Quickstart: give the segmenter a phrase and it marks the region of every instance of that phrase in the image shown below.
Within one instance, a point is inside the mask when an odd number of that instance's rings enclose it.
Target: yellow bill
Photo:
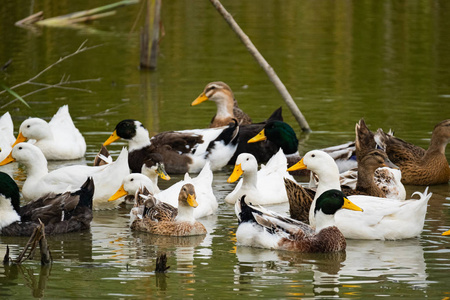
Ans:
[[[11,147],[13,148],[15,145],[21,142],[24,142],[28,139],[21,133],[23,132],[19,132],[18,136],[17,136],[16,140]]]
[[[157,166],[156,172],[161,179],[165,180],[169,180],[171,179],[170,177],[165,170],[165,168],[163,164],[158,164],[158,168]]]
[[[195,99],[191,104],[191,106],[194,106],[199,104],[203,102],[208,100],[209,98],[205,95],[207,94],[203,93]]]
[[[241,164],[237,164],[239,165],[235,165],[235,167],[232,173],[228,179],[227,180],[228,183],[232,183],[239,179],[239,177],[243,174],[243,170],[242,169]]]
[[[261,141],[267,140],[267,138],[265,134],[265,130],[263,129],[262,131],[255,136],[249,140],[248,141],[247,143],[253,143]]]
[[[128,193],[124,190],[124,186],[123,185],[119,188],[120,189],[116,191],[116,193],[109,198],[108,201],[114,201],[124,196],[128,195]]]
[[[116,141],[120,139],[120,138],[117,134],[116,129],[111,135],[103,144],[103,146],[107,146]]]
[[[287,171],[294,171],[303,169],[307,169],[307,166],[304,164],[303,159],[303,157],[300,161],[289,168],[288,167]]]
[[[363,212],[363,209],[353,203],[346,197],[344,197],[344,205],[342,207],[343,209],[347,209],[356,211],[360,211]]]
[[[0,162],[0,166],[2,166],[12,162],[16,161],[12,156],[12,151],[4,160]]]
[[[192,207],[196,208],[198,205],[198,204],[196,200],[195,194],[188,194],[187,201],[188,204]]]
[[[447,231],[442,233],[442,235],[446,236],[449,235],[450,235],[450,230]]]

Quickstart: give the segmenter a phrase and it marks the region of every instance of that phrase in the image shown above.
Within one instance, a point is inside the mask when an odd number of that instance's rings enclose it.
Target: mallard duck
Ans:
[[[345,250],[346,246],[345,237],[335,225],[334,218],[335,213],[341,209],[346,209],[358,211],[362,211],[362,209],[350,202],[340,190],[330,190],[323,193],[317,200],[314,212],[317,223],[315,228],[296,220],[275,213],[261,207],[256,207],[246,203],[244,195],[236,205],[236,214],[239,221],[239,225],[236,234],[236,238],[239,245],[301,252],[332,252]]]
[[[128,119],[118,123],[112,135],[107,139],[103,145],[106,146],[121,138],[127,140],[129,145],[129,165],[132,173],[138,173],[142,171],[142,166],[152,153],[158,153],[162,155],[166,171],[171,174],[183,174],[187,172],[196,173],[200,171],[208,160],[211,162],[211,169],[218,170],[225,166],[235,152],[237,146],[237,142],[236,138],[239,128],[236,123],[231,124],[227,127],[219,128],[163,132],[156,135],[150,139],[148,131],[139,121]]]
[[[155,184],[151,179],[144,175],[139,173],[133,173],[124,178],[121,186],[114,195],[111,196],[109,200],[113,201],[121,197],[128,195],[134,195],[141,188],[146,187],[154,196],[158,200],[169,204],[175,207],[178,207],[178,202],[179,192],[182,186],[188,183],[194,185],[196,192],[196,199],[198,203],[198,207],[194,211],[194,217],[197,219],[214,214],[218,208],[217,200],[213,192],[212,186],[213,174],[208,162],[199,174],[195,178],[191,178],[189,174],[185,174],[184,180],[178,182],[163,191],[157,192],[154,188]]]
[[[357,177],[357,183],[354,189],[341,185],[341,189],[345,195],[362,195],[380,197],[386,198],[386,191],[381,189],[375,182],[374,172],[377,168],[388,165],[394,167],[390,162],[385,153],[380,150],[373,150],[365,155],[358,165],[358,169],[355,173],[360,174]],[[302,222],[309,223],[309,209],[316,193],[315,190],[309,188],[305,188],[295,182],[292,181],[285,178],[285,186],[289,202],[289,209],[291,217]]]
[[[391,133],[384,133],[382,129],[378,129],[375,138],[377,145],[386,152],[390,160],[399,167],[402,173],[402,181],[404,184],[425,185],[446,184],[450,179],[450,168],[445,155],[445,149],[450,140],[450,118],[441,122],[434,127],[431,138],[429,148],[426,150],[398,138]]]
[[[183,185],[179,193],[178,202],[178,212],[174,218],[174,214],[150,213],[153,209],[152,204],[156,204],[158,202],[146,201],[143,219],[136,219],[131,225],[132,230],[148,232],[152,234],[172,236],[182,236],[205,235],[207,232],[205,227],[199,222],[194,219],[194,208],[198,206],[195,195],[195,189],[193,185],[188,183]],[[159,217],[155,217],[156,214]]]
[[[56,234],[81,231],[90,228],[90,223],[92,219],[92,199],[94,191],[94,184],[92,178],[88,178],[84,184],[77,190],[73,192],[67,192],[60,194],[49,194],[30,202],[24,206],[20,207],[20,199],[19,188],[13,179],[5,173],[0,172],[0,234],[6,236],[30,236],[35,227],[39,225],[39,220],[45,224],[45,234]]]
[[[34,145],[40,148],[47,160],[68,160],[81,158],[85,155],[86,149],[86,144],[84,138],[75,126],[69,113],[68,106],[64,104],[47,124],[45,120],[38,118],[30,118],[22,122],[19,129],[19,133],[15,142],[14,145],[27,140],[35,140]]]
[[[400,200],[358,195],[349,196],[349,199],[364,210],[364,212],[353,213],[341,211],[336,213],[335,218],[337,227],[339,228],[346,238],[361,239],[379,239],[383,240],[388,239],[402,239],[416,237],[422,232],[427,208],[427,204],[432,194],[428,192],[428,187],[424,193],[416,192],[412,195],[418,194],[420,198],[418,200],[414,199],[401,201]],[[307,168],[317,174],[319,181],[315,197],[311,205],[309,217],[311,226],[315,226],[314,210],[316,205],[317,198],[324,192],[331,189],[336,189],[340,190],[339,174],[337,166],[334,160],[325,152],[318,150],[314,150],[306,153],[302,160],[290,168]]]
[[[110,209],[115,207],[122,201],[116,201],[115,203],[107,202],[112,193],[120,187],[123,178],[129,174],[128,163],[128,151],[124,148],[115,162],[107,165],[94,167],[90,166],[78,165],[63,167],[48,173],[47,161],[39,148],[29,143],[19,143],[13,147],[12,151],[8,157],[0,163],[0,166],[15,161],[17,161],[25,165],[27,169],[27,177],[22,188],[22,194],[25,199],[36,199],[50,193],[59,193],[76,190],[83,184],[88,177],[93,177],[95,184],[95,189],[93,201],[93,209]]]
[[[298,140],[295,131],[289,124],[282,121],[283,120],[270,119],[264,124],[263,128],[259,133],[248,140],[248,143],[254,143],[264,141],[269,141],[276,145],[277,149],[282,148],[287,158],[288,164],[289,167],[298,162],[301,158],[298,151]],[[355,156],[355,142],[347,142],[347,143],[322,149],[324,151],[330,154],[335,159],[340,171],[344,171],[356,166],[357,164]],[[309,170],[298,170],[294,173],[292,170],[291,175],[299,175],[304,176],[309,174]]]
[[[258,163],[252,154],[244,153],[239,155],[232,173],[226,181],[230,183],[237,181],[242,174],[242,180],[238,183],[233,191],[225,197],[225,202],[233,204],[244,195],[246,195],[246,201],[256,204],[264,205],[271,204],[282,203],[288,201],[287,195],[285,191],[283,178],[287,178],[294,180],[292,176],[286,172],[287,161],[282,149],[280,149],[277,154],[270,159],[266,166],[262,165],[258,172]]]
[[[233,93],[231,89],[228,85],[223,82],[217,81],[219,82],[212,82],[207,84],[204,90],[191,104],[193,106],[197,105],[205,101],[209,100],[215,102],[217,107],[217,113],[212,119],[209,127],[211,128],[225,126],[229,124],[234,119],[238,120],[239,125],[251,124],[252,122],[250,117],[239,108],[237,102],[234,97]]]
[[[13,122],[11,116],[8,111],[0,117],[0,161],[4,159],[9,154],[16,139],[14,136],[14,129]]]

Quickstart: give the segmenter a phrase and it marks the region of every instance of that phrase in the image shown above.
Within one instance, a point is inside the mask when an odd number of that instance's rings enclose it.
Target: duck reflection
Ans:
[[[303,283],[298,285],[292,284],[293,290],[285,290],[287,296],[301,296],[311,292],[311,287],[315,296],[338,297],[342,295],[344,285],[346,289],[358,289],[358,282],[362,283],[371,280],[375,282],[389,281],[394,282],[403,282],[416,286],[427,286],[426,264],[424,258],[424,252],[418,238],[398,241],[382,241],[348,240],[346,251],[331,253],[297,253],[238,246],[236,252],[238,263],[234,268],[234,285],[246,285],[253,284],[257,281],[263,281],[263,284],[270,284],[263,280],[271,276],[271,282],[292,280],[288,273],[298,273],[297,279]],[[311,282],[312,286],[305,285],[304,282]],[[312,272],[312,279],[310,276],[308,272]]]

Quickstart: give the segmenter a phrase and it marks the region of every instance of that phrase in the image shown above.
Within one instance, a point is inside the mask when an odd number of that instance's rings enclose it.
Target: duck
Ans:
[[[168,203],[172,206],[177,207],[178,203],[179,192],[182,186],[188,183],[194,185],[196,192],[196,197],[198,206],[194,211],[194,218],[199,219],[214,214],[215,214],[218,208],[218,203],[212,188],[213,173],[208,162],[199,174],[195,178],[191,178],[188,173],[185,174],[184,179],[161,191],[155,189],[155,183],[148,177],[141,173],[132,173],[124,178],[121,187],[110,197],[109,201],[113,201],[127,195],[135,195],[139,189],[147,188],[150,193],[157,199],[162,202]]]
[[[212,119],[209,126],[211,128],[220,127],[228,125],[233,119],[237,120],[239,125],[251,124],[252,122],[251,118],[238,107],[238,104],[230,87],[226,83],[219,81],[208,83],[201,94],[190,104],[194,106],[208,100],[215,102],[217,107],[217,113]]]
[[[161,192],[158,186],[158,178],[160,178],[167,181],[171,179],[171,178],[167,173],[165,169],[162,155],[158,153],[150,153],[147,159],[142,166],[141,173],[150,178],[153,185],[153,190],[155,194]]]
[[[314,212],[318,225],[314,228],[302,222],[278,214],[266,209],[261,206],[257,207],[244,200],[244,196],[237,202],[235,208],[239,223],[236,233],[236,237],[238,245],[248,246],[281,250],[301,252],[313,252],[320,253],[344,251],[346,247],[346,240],[344,236],[335,224],[334,215],[342,209],[358,211],[362,211],[362,209],[353,203],[339,190],[328,190],[321,195],[317,200]]]
[[[340,211],[335,214],[336,225],[346,238],[355,239],[363,239],[394,240],[411,238],[416,237],[422,232],[427,208],[427,204],[433,193],[428,193],[428,186],[423,193],[416,191],[411,196],[418,195],[419,199],[400,200],[361,195],[352,195],[347,198],[365,211],[357,212]],[[290,168],[307,168],[316,173],[319,178],[317,190],[309,211],[309,222],[312,227],[316,226],[316,221],[314,216],[314,212],[317,198],[324,192],[331,189],[341,190],[337,165],[331,156],[320,150],[313,150],[306,153],[302,159],[295,165]]]
[[[287,158],[289,168],[301,159],[298,149],[299,142],[293,128],[287,123],[282,120],[270,119],[264,124],[264,126],[260,132],[247,141],[249,143],[257,143],[263,141],[269,141],[276,145],[277,150],[282,148]],[[356,166],[357,164],[355,156],[355,142],[351,141],[340,145],[328,147],[323,149],[322,150],[330,154],[337,162],[340,172],[345,171]],[[309,170],[298,170],[296,171],[291,171],[290,174],[298,176],[309,176]]]
[[[198,205],[195,194],[195,187],[191,184],[187,183],[181,187],[178,198],[178,205],[177,214],[150,213],[154,210],[153,206],[159,204],[156,202],[146,200],[144,214],[142,219],[137,219],[131,224],[130,228],[133,230],[146,232],[157,235],[172,236],[187,236],[206,235],[207,231],[203,224],[197,221],[194,217],[194,210]]]
[[[116,126],[112,134],[102,145],[107,146],[121,138],[128,141],[129,149],[129,166],[132,173],[138,173],[142,171],[142,166],[152,153],[158,153],[162,156],[166,171],[170,174],[198,173],[203,167],[208,159],[211,163],[212,170],[219,170],[226,165],[231,158],[235,151],[237,146],[237,135],[239,128],[236,122],[234,122],[228,126],[219,128],[200,129],[177,131],[168,131],[157,134],[150,139],[148,131],[141,122],[131,119],[126,119],[119,122]]]
[[[9,112],[5,112],[0,118],[0,161],[4,159],[9,154],[16,139],[14,136],[14,127],[13,122],[11,116]]]
[[[86,150],[86,143],[84,138],[80,132],[75,126],[70,115],[68,105],[63,105],[57,112],[48,123],[44,120],[39,118],[29,118],[22,122],[19,129],[19,133],[13,146],[21,142],[24,142],[28,140],[33,140],[34,145],[40,148],[47,160],[72,160],[84,157]]]
[[[445,153],[445,149],[450,140],[450,119],[446,119],[437,124],[433,130],[429,146],[427,150],[405,141],[394,136],[392,131],[385,133],[381,128],[377,130],[374,138],[378,146],[385,151],[391,161],[400,168],[402,175],[402,183],[414,185],[428,185],[447,184],[450,179],[450,168]]]
[[[79,189],[73,192],[56,193],[51,193],[30,202],[20,208],[20,197],[19,188],[14,180],[6,173],[0,171],[0,235],[5,236],[31,236],[35,228],[42,222],[45,226],[45,233],[49,235],[59,234],[71,232],[77,232],[89,229],[92,218],[92,202],[94,191],[94,183],[93,179],[89,177]]]
[[[130,173],[128,166],[128,152],[126,148],[123,148],[117,160],[113,163],[102,166],[96,166],[74,165],[60,168],[50,172],[48,171],[47,162],[44,155],[40,149],[32,144],[23,142],[14,146],[10,154],[6,159],[0,162],[0,166],[16,161],[22,163],[27,168],[27,177],[22,188],[22,192],[24,199],[29,200],[36,199],[50,193],[59,193],[76,190],[83,184],[88,177],[93,177],[95,184],[95,190],[93,200],[93,210],[116,208],[123,200],[112,203],[108,201],[114,190],[118,189],[122,183],[122,179]]]
[[[355,188],[351,188],[341,184],[341,189],[346,196],[353,195],[363,195],[387,198],[386,196],[387,191],[380,188],[375,181],[376,179],[374,175],[376,169],[384,166],[395,167],[389,160],[384,152],[380,150],[372,150],[371,152],[367,153],[358,165],[357,174],[359,174]],[[285,187],[289,202],[290,217],[309,224],[309,210],[316,193],[314,189],[301,187],[298,183],[285,178]]]
[[[165,202],[159,200],[144,186],[140,186],[136,192],[133,199],[135,200],[133,208],[130,211],[130,225],[137,219],[142,219],[144,215],[148,216],[147,215],[156,220],[158,220],[161,218],[168,218],[175,217],[178,211],[177,208]]]
[[[232,173],[226,181],[232,183],[238,180],[242,176],[243,177],[238,183],[233,191],[226,196],[224,200],[226,203],[233,204],[244,195],[246,195],[246,200],[254,204],[262,205],[283,203],[289,201],[285,191],[283,178],[295,179],[286,170],[287,160],[281,148],[269,161],[265,166],[261,164],[261,168],[258,172],[258,162],[252,154],[247,153],[243,153],[238,156],[234,169]]]

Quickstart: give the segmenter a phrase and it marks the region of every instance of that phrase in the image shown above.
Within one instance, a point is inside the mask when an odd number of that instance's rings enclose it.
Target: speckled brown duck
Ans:
[[[195,187],[191,184],[184,184],[180,191],[178,202],[178,212],[175,214],[176,207],[169,213],[167,213],[167,204],[163,207],[158,205],[158,201],[145,201],[144,206],[144,213],[142,219],[136,219],[131,225],[132,230],[147,232],[153,234],[171,236],[184,236],[203,235],[207,233],[206,229],[203,224],[195,220],[193,213],[193,209],[198,205],[195,198]],[[159,210],[163,209],[165,211],[157,211]]]
[[[446,184],[450,179],[450,168],[445,155],[445,149],[450,140],[450,118],[441,122],[435,126],[431,136],[430,145],[427,150],[412,144],[394,136],[391,132],[386,133],[381,129],[378,130],[375,136],[378,145],[385,151],[392,162],[399,167],[402,173],[402,181],[404,184],[425,185]]]

